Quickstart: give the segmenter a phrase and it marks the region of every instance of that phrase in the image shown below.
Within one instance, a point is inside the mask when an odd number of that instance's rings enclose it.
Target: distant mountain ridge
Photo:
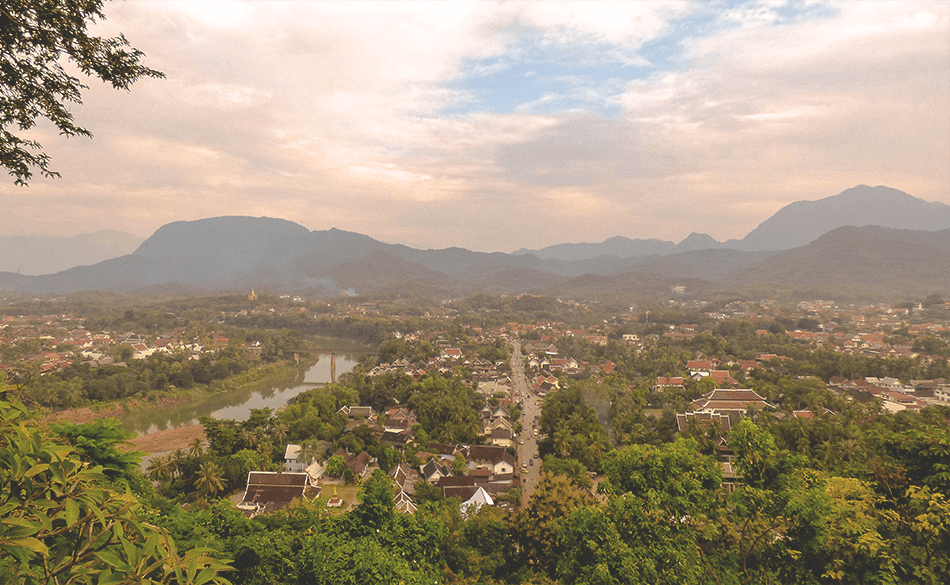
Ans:
[[[569,297],[618,297],[640,295],[667,297],[748,294],[801,294],[827,298],[942,294],[950,293],[950,215],[947,229],[936,231],[893,229],[874,226],[837,228],[804,245],[788,250],[744,250],[727,247],[704,234],[694,234],[675,245],[666,241],[613,238],[605,243],[613,253],[586,259],[582,256],[599,250],[595,244],[555,247],[566,259],[523,253],[484,253],[455,248],[421,250],[402,245],[385,243],[361,234],[334,229],[315,231],[283,219],[232,216],[171,223],[163,226],[128,255],[39,277],[0,272],[0,290],[60,294],[86,290],[107,290],[123,292],[174,291],[190,294],[251,290],[323,295],[350,293],[428,294],[449,297],[476,293],[541,294]],[[883,196],[916,208],[906,194],[883,192]],[[821,223],[816,217],[828,203],[824,207],[805,209],[809,223]],[[845,192],[832,206],[850,198],[867,203],[862,194]],[[771,227],[759,233],[787,235],[788,230]],[[650,253],[636,257],[621,257],[630,249]],[[929,204],[934,216],[942,213],[940,204]],[[939,225],[940,217],[929,221],[923,225]],[[801,228],[796,238],[811,237]],[[757,236],[759,242],[779,240]],[[792,219],[774,224],[786,227]],[[794,219],[802,213],[785,214]]]
[[[837,195],[814,201],[798,201],[785,206],[753,230],[744,238],[738,242],[737,249],[750,251],[759,250],[790,250],[807,244],[839,227],[850,226],[858,227],[875,226],[893,229],[935,231],[950,228],[950,205],[937,202],[928,202],[893,188],[882,186],[870,187],[860,184]]]
[[[656,254],[662,256],[688,251],[725,248],[743,251],[780,251],[800,247],[837,228],[847,226],[859,227],[873,225],[895,229],[935,231],[950,228],[950,205],[926,201],[889,187],[859,185],[836,195],[813,201],[798,201],[785,206],[741,239],[719,242],[705,234],[693,233],[678,244],[656,239],[645,240],[614,237],[601,243],[559,244],[537,250],[519,249],[514,254],[533,254],[545,259],[578,260],[590,259],[602,255],[612,255],[621,258],[641,258]]]

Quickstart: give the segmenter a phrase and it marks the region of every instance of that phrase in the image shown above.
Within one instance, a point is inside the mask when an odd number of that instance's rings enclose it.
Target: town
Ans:
[[[460,532],[452,554],[436,546],[424,568],[482,582],[515,582],[543,577],[566,579],[567,570],[556,554],[573,535],[559,518],[580,520],[584,510],[610,512],[620,495],[654,498],[679,491],[668,472],[654,477],[650,465],[673,465],[700,483],[691,486],[689,511],[728,530],[714,537],[684,526],[666,527],[698,548],[673,547],[701,573],[712,569],[693,553],[712,555],[715,547],[738,547],[750,556],[751,575],[776,562],[803,520],[777,504],[793,490],[817,489],[813,497],[828,498],[845,482],[875,521],[864,528],[880,538],[898,529],[882,515],[886,501],[943,519],[947,484],[943,473],[950,416],[950,303],[935,297],[894,305],[840,306],[826,300],[784,305],[773,301],[679,302],[616,306],[533,296],[485,296],[439,301],[396,299],[307,301],[299,297],[255,294],[194,300],[200,311],[158,303],[109,312],[27,314],[32,302],[13,303],[0,320],[0,350],[6,382],[22,401],[46,412],[52,428],[94,463],[111,465],[114,480],[151,494],[185,527],[207,514],[234,514],[281,530],[301,514],[327,515],[320,523],[362,517],[371,499],[402,529],[450,514]],[[313,352],[336,336],[365,347],[355,367],[327,383],[302,388],[283,408],[253,410],[247,421],[201,417],[196,439],[151,453],[144,464],[118,449],[126,435],[114,419],[68,424],[70,409],[115,403],[158,410],[171,397],[187,400],[307,368]],[[753,533],[728,536],[734,514],[752,493],[770,493],[772,504],[745,509],[786,539],[750,544]],[[260,549],[250,563],[246,545],[219,545],[257,570],[278,560]],[[947,535],[926,536],[906,527],[902,537],[936,551]],[[485,549],[479,538],[492,525],[501,550]],[[571,571],[588,569],[576,551]],[[639,504],[671,511],[662,499]],[[256,582],[247,568],[241,582]],[[637,484],[638,473],[656,484]]]

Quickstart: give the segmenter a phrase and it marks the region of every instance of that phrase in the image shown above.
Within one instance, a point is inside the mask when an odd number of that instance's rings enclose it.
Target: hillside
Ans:
[[[481,253],[458,248],[424,250],[384,243],[364,235],[335,229],[312,232],[293,222],[270,218],[224,217],[164,225],[131,254],[41,277],[0,272],[0,290],[60,294],[89,290],[104,290],[125,293],[156,291],[216,292],[256,290],[326,296],[341,294],[424,294],[449,298],[477,293],[554,295],[578,298],[641,296],[682,299],[728,295],[762,295],[787,298],[903,299],[950,293],[950,228],[938,231],[901,230],[878,227],[840,227],[803,246],[781,252],[702,249],[633,259],[604,254],[587,260],[542,259],[530,254]],[[683,241],[691,246],[706,243],[708,236],[696,234]]]
[[[814,290],[826,291],[826,295],[848,293],[862,297],[921,295],[938,292],[944,294],[950,289],[950,229],[934,232],[888,229],[875,226],[839,228],[802,247],[776,254],[732,275],[732,280],[739,284],[767,285],[798,291]]]
[[[756,250],[788,250],[802,246],[837,228],[847,226],[879,226],[892,229],[933,231],[950,228],[950,205],[927,202],[895,189],[882,186],[872,187],[861,185],[844,191],[840,194],[815,201],[798,201],[784,207],[735,244],[736,249],[751,251]]]
[[[788,250],[802,246],[839,227],[875,225],[895,229],[935,231],[950,228],[950,206],[942,203],[931,203],[889,187],[859,185],[836,195],[813,201],[798,201],[785,206],[763,222],[743,238],[720,243],[706,234],[693,233],[677,244],[657,239],[631,239],[619,236],[597,243],[558,244],[538,250],[520,249],[513,254],[531,254],[544,259],[558,259],[567,261],[588,260],[603,255],[609,255],[621,258],[643,258],[652,255],[666,256],[692,251],[725,248],[751,252]]]

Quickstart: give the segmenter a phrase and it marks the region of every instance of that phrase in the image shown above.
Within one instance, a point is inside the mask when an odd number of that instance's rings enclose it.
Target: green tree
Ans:
[[[463,454],[458,453],[454,459],[451,466],[454,476],[462,476],[466,474],[467,468],[467,462]]]
[[[566,477],[544,474],[539,481],[536,489],[527,505],[509,518],[509,530],[517,547],[510,551],[513,557],[511,561],[517,565],[529,567],[553,577],[558,560],[565,554],[565,550],[555,530],[555,521],[568,515],[572,510],[589,505],[591,501],[589,497],[572,485]]]
[[[224,472],[217,463],[210,461],[202,464],[199,469],[198,476],[194,483],[195,488],[207,496],[212,496],[225,489]]]
[[[718,492],[722,474],[714,459],[699,455],[696,442],[690,439],[677,438],[676,442],[658,447],[647,445],[634,445],[609,453],[604,462],[605,478],[600,487],[608,496],[607,506],[580,508],[554,526],[563,550],[557,565],[557,573],[564,583],[702,583],[711,582],[702,553],[705,544],[702,534],[703,527],[714,524],[720,510]]]
[[[326,472],[330,477],[339,477],[343,474],[346,467],[344,458],[339,455],[334,455],[327,461]]]
[[[320,446],[317,441],[310,439],[302,443],[298,456],[298,461],[304,465],[308,466],[315,461],[321,461],[325,455],[325,448]]]
[[[75,122],[69,103],[82,103],[82,91],[89,88],[80,79],[69,72],[65,64],[71,63],[85,76],[100,79],[117,89],[128,90],[135,81],[144,77],[160,78],[163,74],[141,64],[144,53],[131,47],[124,36],[105,38],[89,34],[89,26],[105,18],[102,0],[75,1],[69,0],[6,0],[0,10],[0,139],[0,163],[15,179],[15,184],[24,185],[32,178],[34,169],[47,177],[60,176],[49,168],[50,158],[36,141],[14,133],[27,131],[34,127],[40,118],[48,119],[65,136],[91,136],[90,131]]]
[[[200,457],[203,453],[203,440],[199,437],[195,437],[192,441],[189,446],[189,450],[188,451],[190,456],[196,458]]]
[[[127,442],[133,435],[124,432],[119,421],[112,419],[101,419],[90,423],[79,424],[57,423],[50,426],[50,430],[56,434],[65,442],[71,445],[86,462],[103,467],[103,472],[113,480],[121,479],[127,484],[140,478],[139,467],[143,452],[128,450]]]
[[[75,451],[29,420],[25,407],[16,400],[7,400],[0,381],[0,460],[0,566],[17,577],[18,582],[27,584],[70,583],[228,583],[219,573],[228,567],[213,557],[211,551],[199,548],[180,554],[168,532],[141,520],[142,506],[133,494],[116,492],[101,466],[92,467],[82,461]]]

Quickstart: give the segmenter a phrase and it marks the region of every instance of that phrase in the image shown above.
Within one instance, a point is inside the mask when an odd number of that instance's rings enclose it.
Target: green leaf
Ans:
[[[77,522],[79,515],[79,507],[75,500],[70,498],[65,501],[66,522],[68,526],[71,526]]]
[[[114,583],[122,583],[124,579],[123,573],[115,573],[108,569],[105,569],[98,577],[98,583],[101,585],[106,585]]]
[[[15,557],[20,563],[26,565],[29,561],[31,554],[29,550],[22,547],[5,544],[0,544],[0,551]],[[1,558],[4,555],[0,555]]]
[[[193,585],[201,585],[213,579],[216,575],[216,571],[210,567],[202,570],[193,581]]]
[[[30,468],[25,474],[26,477],[31,478],[41,472],[49,470],[49,465],[44,463],[45,464],[37,464]]]
[[[15,538],[8,541],[11,546],[22,548],[38,554],[44,555],[48,554],[48,550],[45,544],[41,541],[32,537],[26,537],[22,538]]]
[[[116,554],[110,551],[95,552],[95,556],[110,566],[120,570],[121,571],[128,571],[130,567]]]
[[[7,525],[11,525],[28,528],[34,528],[34,531],[38,530],[33,523],[23,518],[15,517],[10,517],[2,519],[2,524]]]

